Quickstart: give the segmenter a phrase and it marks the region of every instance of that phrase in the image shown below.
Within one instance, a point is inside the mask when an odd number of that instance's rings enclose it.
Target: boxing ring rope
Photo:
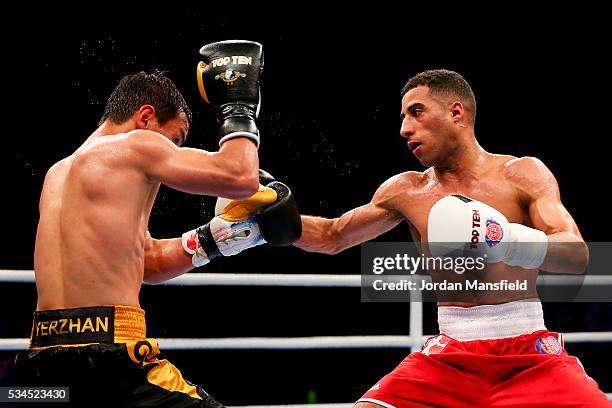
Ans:
[[[413,337],[406,336],[373,335],[371,336],[325,336],[303,337],[279,337],[273,338],[251,337],[219,338],[156,338],[161,348],[165,350],[287,350],[341,349],[392,348],[407,348],[413,350],[421,346],[429,336],[421,336],[415,341]],[[612,332],[575,332],[571,333],[564,333],[564,343],[571,343],[612,342]],[[26,349],[30,340],[26,338],[0,338],[0,350],[9,350],[14,351]]]
[[[188,273],[162,283],[158,285],[199,286],[273,286],[302,287],[361,287],[361,275],[350,274],[346,275],[336,274],[256,274],[250,273],[244,274],[222,273]],[[566,285],[580,283],[587,286],[606,285],[612,285],[612,275],[539,275],[538,280],[538,285]],[[0,282],[11,282],[34,283],[34,270],[0,270]],[[413,276],[413,279],[420,279],[431,280],[428,276]],[[411,276],[401,277],[410,280]]]
[[[408,348],[412,351],[418,350],[429,336],[423,335],[422,328],[423,313],[420,292],[411,291],[409,335],[405,336],[331,336],[271,338],[252,337],[232,338],[157,338],[160,347],[169,350],[218,349],[272,349],[276,350],[299,349],[368,348]],[[269,274],[189,273],[165,282],[160,285],[200,286],[205,285],[232,286],[274,286],[303,287],[361,287],[361,275],[302,274]],[[538,279],[538,284],[555,285],[565,285],[573,283],[581,283],[585,285],[612,285],[612,275],[582,276],[569,275],[565,276],[541,275]],[[576,332],[564,333],[564,342],[569,343],[600,342],[612,342],[612,331],[610,332]],[[33,270],[0,270],[0,282],[35,283]],[[27,348],[29,339],[20,338],[0,338],[0,350],[19,350]],[[353,404],[316,404],[316,408],[350,408]],[[280,405],[275,407],[300,407],[300,405]],[[606,394],[612,402],[612,393]],[[256,408],[267,408],[261,405]],[[422,279],[422,276],[414,279]]]
[[[360,275],[355,275],[291,274],[242,274],[220,273],[188,273],[162,283],[159,285],[202,286],[207,285],[212,286],[216,285],[221,286],[288,286],[333,287],[360,287]],[[0,270],[0,282],[12,282],[35,283],[34,271],[30,270]]]

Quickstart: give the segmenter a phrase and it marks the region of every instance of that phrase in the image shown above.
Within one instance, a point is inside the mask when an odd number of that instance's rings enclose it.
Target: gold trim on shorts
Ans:
[[[179,370],[167,360],[156,358],[160,354],[159,345],[155,339],[146,339],[146,333],[145,312],[141,309],[133,306],[113,305],[106,306],[40,311],[35,312],[30,341],[30,349],[36,350],[47,349],[55,347],[77,347],[95,344],[108,344],[119,343],[124,345],[128,356],[135,363],[142,367],[147,367],[147,382],[172,392],[179,392],[196,399],[202,400],[197,387],[185,380]]]
[[[38,349],[57,346],[78,346],[101,343],[123,343],[142,340],[146,340],[146,332],[145,311],[137,307],[121,305],[112,305],[110,306],[103,306],[36,311],[34,315],[30,340],[30,349]]]

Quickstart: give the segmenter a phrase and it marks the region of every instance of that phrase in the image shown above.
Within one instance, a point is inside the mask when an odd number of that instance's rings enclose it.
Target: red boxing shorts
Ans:
[[[431,407],[471,408],[478,407],[595,407],[611,407],[612,405],[598,387],[595,381],[587,375],[578,359],[568,355],[564,348],[562,334],[547,331],[544,326],[541,304],[537,300],[513,302],[499,305],[486,305],[467,308],[453,307],[439,307],[440,335],[429,338],[420,352],[412,353],[393,370],[363,395],[359,402],[370,402],[388,408]]]

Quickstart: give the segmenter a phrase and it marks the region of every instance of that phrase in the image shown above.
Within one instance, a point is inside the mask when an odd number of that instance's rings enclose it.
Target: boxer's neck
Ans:
[[[469,137],[449,154],[445,158],[444,162],[434,166],[435,173],[440,180],[466,181],[471,179],[478,178],[481,172],[489,154],[480,146],[475,137]]]
[[[112,122],[108,120],[102,123],[96,130],[92,135],[92,137],[97,137],[111,135],[115,135],[129,132],[138,128],[133,120],[131,119],[123,123],[117,124]]]

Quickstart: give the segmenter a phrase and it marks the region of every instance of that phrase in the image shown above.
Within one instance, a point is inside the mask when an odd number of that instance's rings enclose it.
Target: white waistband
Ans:
[[[438,308],[438,320],[440,332],[460,341],[468,341],[482,339],[493,339],[511,337],[527,334],[540,330],[546,330],[541,302],[537,299],[528,299],[493,305],[483,305],[471,307],[442,306]]]

